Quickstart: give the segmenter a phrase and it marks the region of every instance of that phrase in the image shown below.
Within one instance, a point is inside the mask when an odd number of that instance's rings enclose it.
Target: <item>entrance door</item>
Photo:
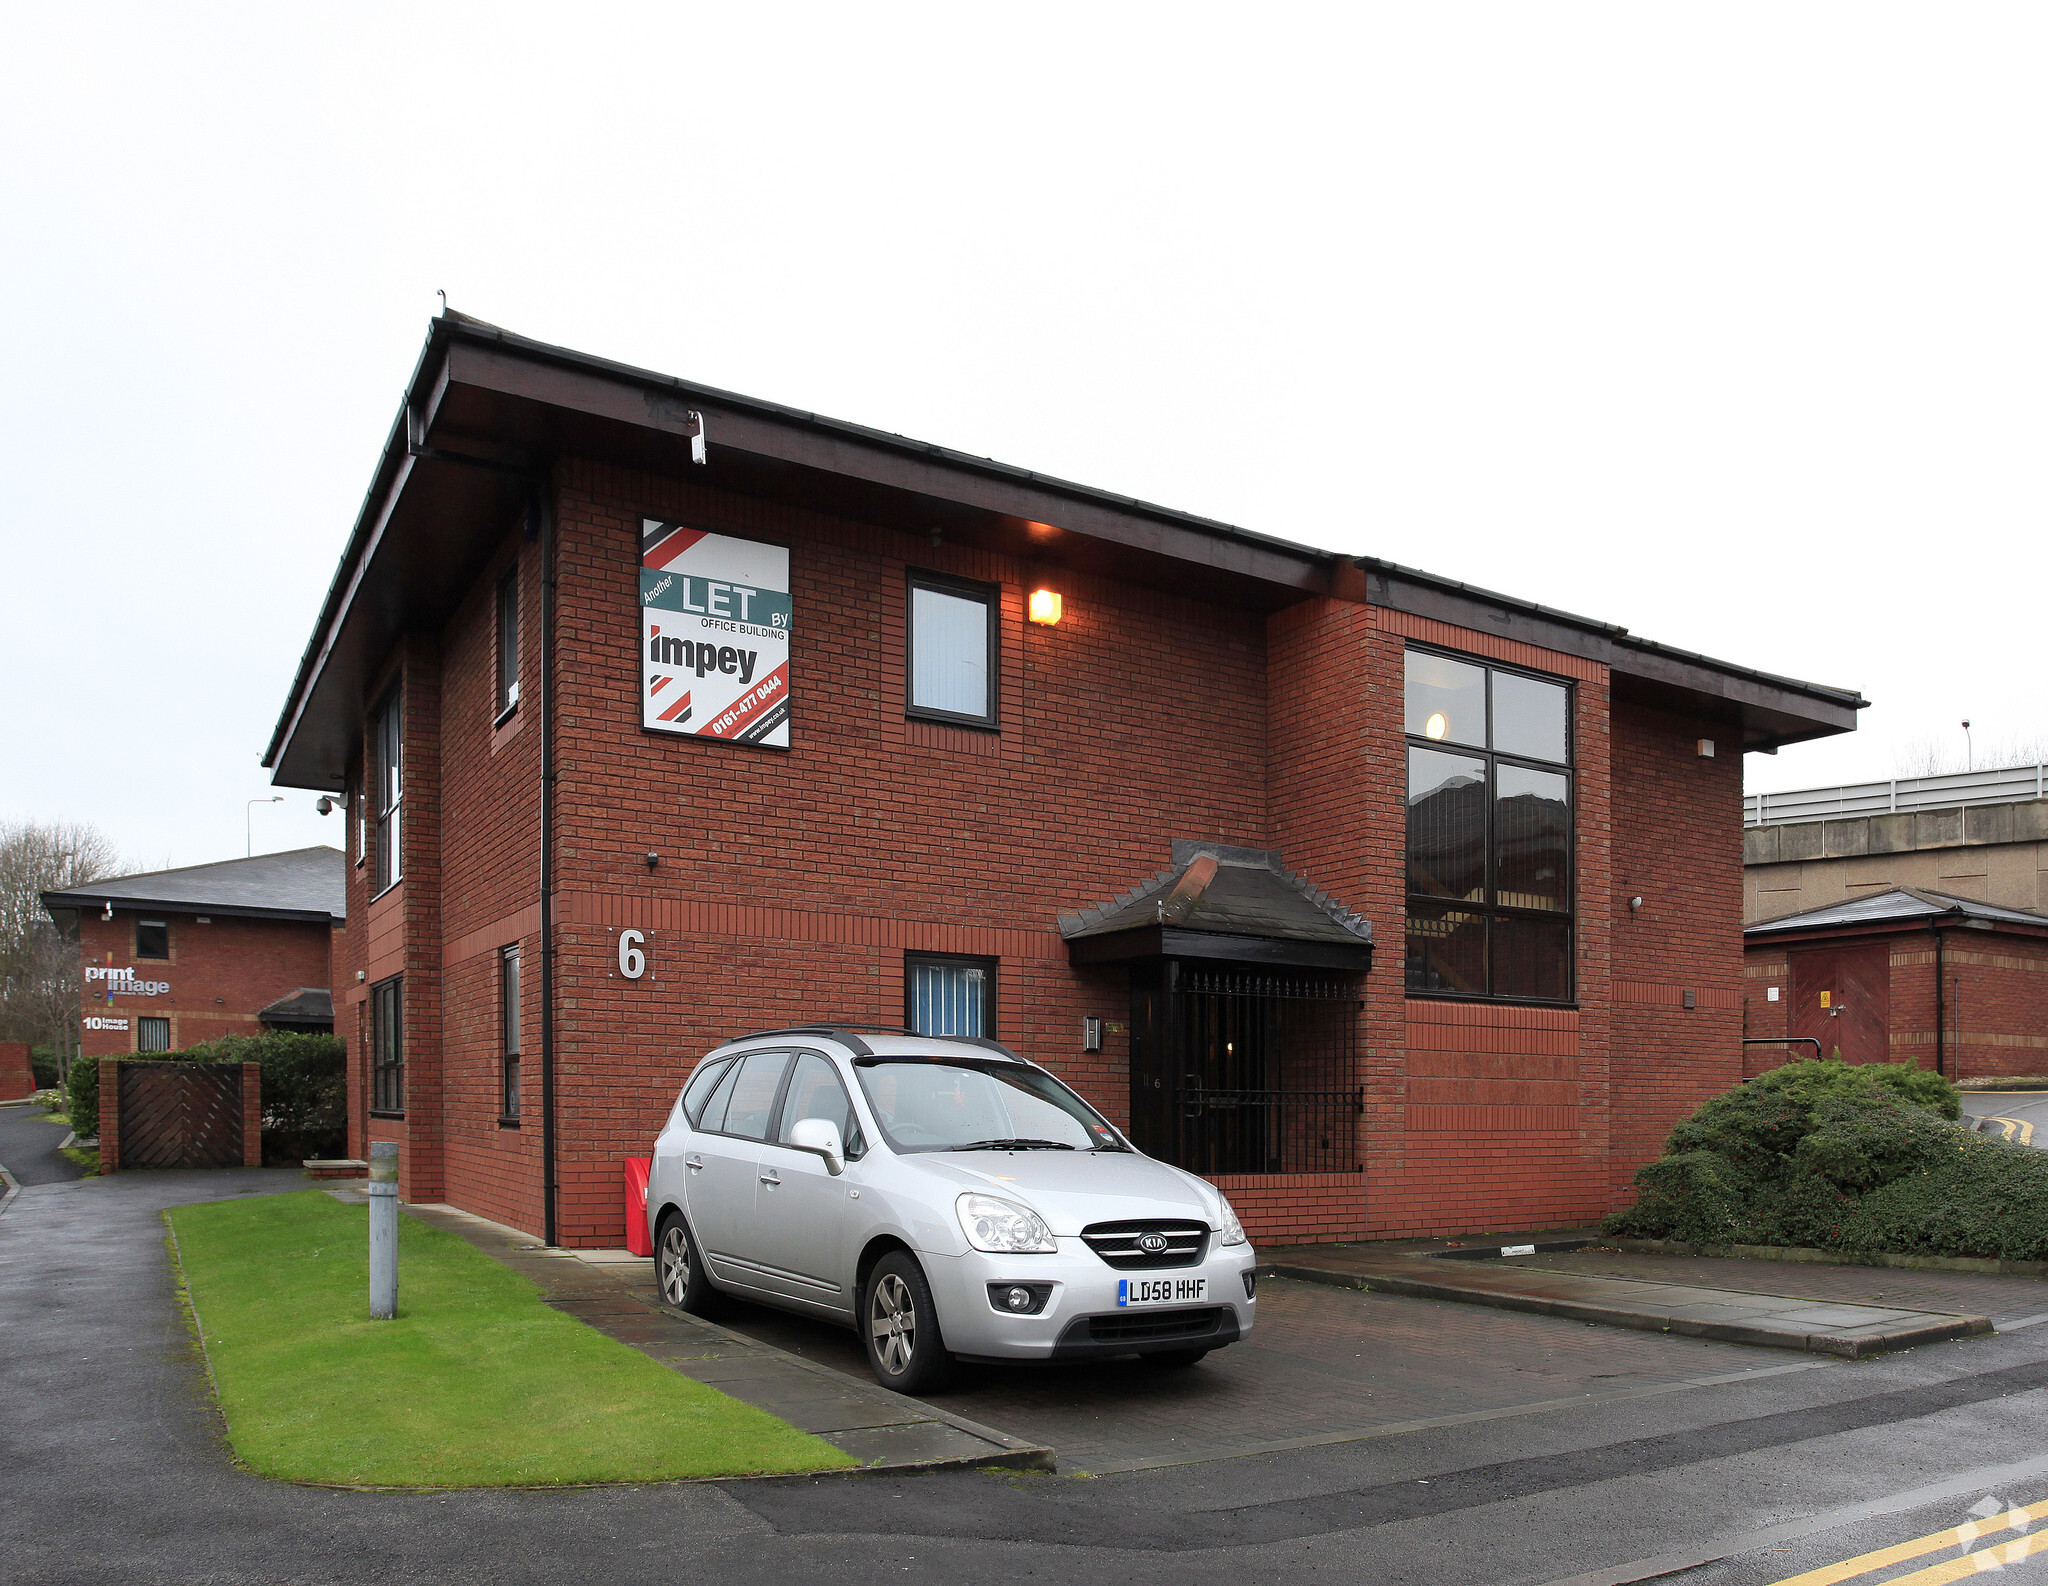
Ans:
[[[1169,959],[1153,975],[1132,975],[1131,1114],[1133,1142],[1149,1154],[1201,1174],[1350,1172],[1359,1168],[1359,1117],[1363,1104],[1354,1054],[1359,1002],[1355,980],[1298,972],[1251,970]]]
[[[1791,1035],[1819,1039],[1823,1056],[1855,1063],[1891,1062],[1889,1035],[1889,942],[1879,938],[1848,945],[1796,949],[1789,954],[1792,1000]]]

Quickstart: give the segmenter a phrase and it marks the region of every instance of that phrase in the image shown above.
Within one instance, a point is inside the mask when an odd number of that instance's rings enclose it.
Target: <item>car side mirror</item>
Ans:
[[[828,1119],[806,1118],[795,1123],[791,1128],[787,1143],[793,1148],[814,1153],[822,1157],[829,1175],[838,1176],[844,1172],[843,1142],[838,1127]]]

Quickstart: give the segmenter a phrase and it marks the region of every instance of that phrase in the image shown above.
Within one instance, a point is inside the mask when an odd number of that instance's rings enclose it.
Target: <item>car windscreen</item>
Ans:
[[[1127,1150],[1107,1122],[1067,1087],[1041,1071],[1018,1063],[915,1060],[894,1061],[880,1058],[859,1061],[855,1069],[874,1115],[892,1149],[902,1153],[979,1149]]]

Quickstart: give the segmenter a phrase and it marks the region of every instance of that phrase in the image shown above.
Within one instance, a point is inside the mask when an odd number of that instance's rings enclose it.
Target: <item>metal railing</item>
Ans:
[[[1318,1091],[1229,1089],[1182,1087],[1175,1093],[1179,1150],[1174,1160],[1185,1169],[1201,1174],[1349,1172],[1358,1170],[1357,1120],[1364,1110],[1364,1088]]]
[[[1744,802],[1744,826],[1792,823],[1846,817],[2038,800],[2048,796],[2048,764],[2040,764],[1973,772],[1917,777],[1776,793],[1746,795]]]

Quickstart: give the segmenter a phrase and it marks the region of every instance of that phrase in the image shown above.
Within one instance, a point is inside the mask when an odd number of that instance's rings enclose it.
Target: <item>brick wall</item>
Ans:
[[[84,1019],[125,1019],[126,1030],[83,1028],[80,1049],[87,1060],[136,1052],[139,1016],[168,1017],[172,1051],[229,1035],[261,1034],[257,1011],[303,987],[330,988],[332,947],[346,936],[323,925],[214,915],[205,924],[191,914],[116,909],[110,922],[87,910],[80,919],[81,1005]],[[83,981],[84,967],[132,967],[138,981],[167,983],[169,991],[149,996],[122,993],[117,982],[110,1002],[107,981]],[[169,925],[169,959],[137,958],[135,925],[138,918],[164,919]]]
[[[28,1042],[0,1042],[0,1101],[19,1100],[33,1093],[35,1088]]]
[[[900,1023],[906,951],[973,953],[998,959],[998,1035],[1048,1063],[1121,1123],[1128,1115],[1128,983],[1121,969],[1074,970],[1054,929],[1058,911],[1103,900],[1166,866],[1175,836],[1268,847],[1372,920],[1379,947],[1360,1013],[1361,1174],[1224,1179],[1254,1238],[1269,1242],[1550,1225],[1597,1217],[1711,1072],[1739,1073],[1739,819],[1739,757],[1697,761],[1701,723],[1611,708],[1604,666],[1338,598],[1308,599],[1272,618],[891,530],[588,463],[569,463],[559,480],[557,1032],[559,1235],[568,1244],[617,1244],[623,1235],[618,1159],[646,1152],[695,1057],[737,1031],[821,1018]],[[351,1155],[376,1138],[404,1139],[403,1193],[450,1200],[521,1228],[539,1229],[538,554],[511,530],[441,631],[413,639],[389,665],[408,691],[407,880],[372,903],[354,866],[338,1025],[353,1038]],[[1448,1005],[1404,996],[1402,650],[1416,638],[1560,675],[1576,684],[1578,1009]],[[781,753],[644,733],[638,728],[638,522],[643,513],[794,547],[793,749]],[[902,665],[905,576],[916,567],[1000,584],[999,734],[905,721]],[[407,976],[408,1116],[367,1120],[366,988],[401,970]],[[499,1117],[498,950],[524,944],[527,1120],[511,1129]],[[494,584],[516,565],[524,613],[521,708],[493,722]],[[1023,597],[1042,581],[1066,597],[1057,628],[1026,624]],[[643,931],[649,971],[629,982],[616,970],[619,931]],[[1081,1053],[1081,1019],[1106,1020],[1104,1052]],[[1730,800],[1728,875],[1708,835]],[[1658,909],[1623,920],[1619,896],[1653,890]],[[1679,985],[1700,991],[1699,1014],[1665,1007]]]

